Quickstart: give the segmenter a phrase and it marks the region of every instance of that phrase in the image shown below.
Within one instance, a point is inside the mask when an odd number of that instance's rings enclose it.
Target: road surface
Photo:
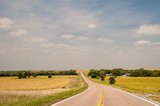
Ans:
[[[87,90],[81,93],[67,99],[61,101],[50,106],[160,106],[151,102],[138,97],[129,93],[123,91],[119,89],[114,88],[100,84],[95,83],[90,80],[87,78],[81,73],[82,76],[84,80],[88,83],[89,87]]]

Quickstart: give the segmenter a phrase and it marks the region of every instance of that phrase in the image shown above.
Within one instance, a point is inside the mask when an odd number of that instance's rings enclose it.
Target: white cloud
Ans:
[[[74,35],[70,34],[66,34],[68,35],[62,35],[61,37],[66,39],[70,39],[74,37]]]
[[[83,36],[79,36],[75,39],[78,40],[86,40],[90,38]]]
[[[12,34],[10,35],[14,35],[16,37],[20,37],[24,36],[27,32],[25,30],[19,29],[10,33]]]
[[[47,41],[47,40],[43,38],[39,37],[35,37],[28,39],[24,39],[25,42],[38,43],[48,42]]]
[[[160,25],[143,25],[139,26],[139,28],[135,29],[134,32],[135,34],[140,36],[147,35],[160,35]]]
[[[0,16],[0,28],[10,28],[13,22],[13,21],[8,18],[1,18]]]
[[[98,38],[97,40],[101,42],[105,42],[109,44],[113,42],[113,40],[105,38]]]
[[[53,46],[53,43],[45,43],[40,45],[43,47],[48,48]]]
[[[152,43],[150,41],[146,40],[141,40],[136,42],[135,41],[134,45],[141,46],[147,45],[151,45]]]
[[[96,25],[94,24],[88,24],[87,27],[92,29],[96,28]]]

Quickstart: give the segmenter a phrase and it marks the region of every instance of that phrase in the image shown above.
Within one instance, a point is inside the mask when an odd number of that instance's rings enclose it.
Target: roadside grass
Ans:
[[[85,70],[84,73],[89,79],[93,81],[98,83],[103,84],[114,87],[124,90],[128,91],[129,92],[139,94],[140,96],[144,96],[145,98],[152,99],[152,100],[160,102],[160,77],[128,77],[120,76],[116,77],[116,83],[112,85],[110,85],[108,81],[109,77],[108,75],[105,79],[105,81],[101,81],[100,79],[94,79],[88,76],[87,75],[89,71]]]
[[[70,76],[56,76],[61,79],[59,83],[63,83],[65,85],[61,86],[58,87],[60,87],[65,90],[63,90],[63,91],[52,94],[47,95],[43,96],[45,95],[25,95],[21,94],[17,95],[9,94],[5,94],[1,93],[0,96],[0,106],[47,106],[52,104],[56,102],[64,99],[74,95],[83,91],[86,89],[87,89],[88,85],[85,83],[81,77],[82,76],[75,75],[77,76],[73,76],[74,75]],[[68,81],[68,80],[62,80],[67,78],[70,77],[68,78],[73,80],[70,80],[70,82],[66,83],[62,82],[64,81]],[[37,79],[42,79],[45,77],[38,78],[37,76]],[[37,87],[40,89],[42,89],[39,86]],[[53,85],[54,85],[54,81],[51,79],[53,81]],[[48,79],[46,76],[47,80],[48,82]],[[40,81],[36,82],[39,83],[39,82]],[[71,77],[73,78],[70,78]],[[50,88],[49,89],[50,91]]]

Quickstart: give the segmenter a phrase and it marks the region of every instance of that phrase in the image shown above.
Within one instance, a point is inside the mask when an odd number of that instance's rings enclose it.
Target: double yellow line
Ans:
[[[104,106],[104,96],[101,88],[101,94],[99,98],[98,105],[99,106]]]

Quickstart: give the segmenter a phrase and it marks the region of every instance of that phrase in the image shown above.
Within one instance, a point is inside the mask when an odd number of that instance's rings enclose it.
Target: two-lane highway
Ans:
[[[118,89],[107,86],[100,84],[95,83],[91,81],[83,75],[82,71],[81,74],[83,78],[89,86],[89,88],[85,91],[79,94],[69,98],[61,101],[52,105],[53,106],[160,106],[158,105],[153,103],[147,100],[141,98],[129,93],[123,91]]]

